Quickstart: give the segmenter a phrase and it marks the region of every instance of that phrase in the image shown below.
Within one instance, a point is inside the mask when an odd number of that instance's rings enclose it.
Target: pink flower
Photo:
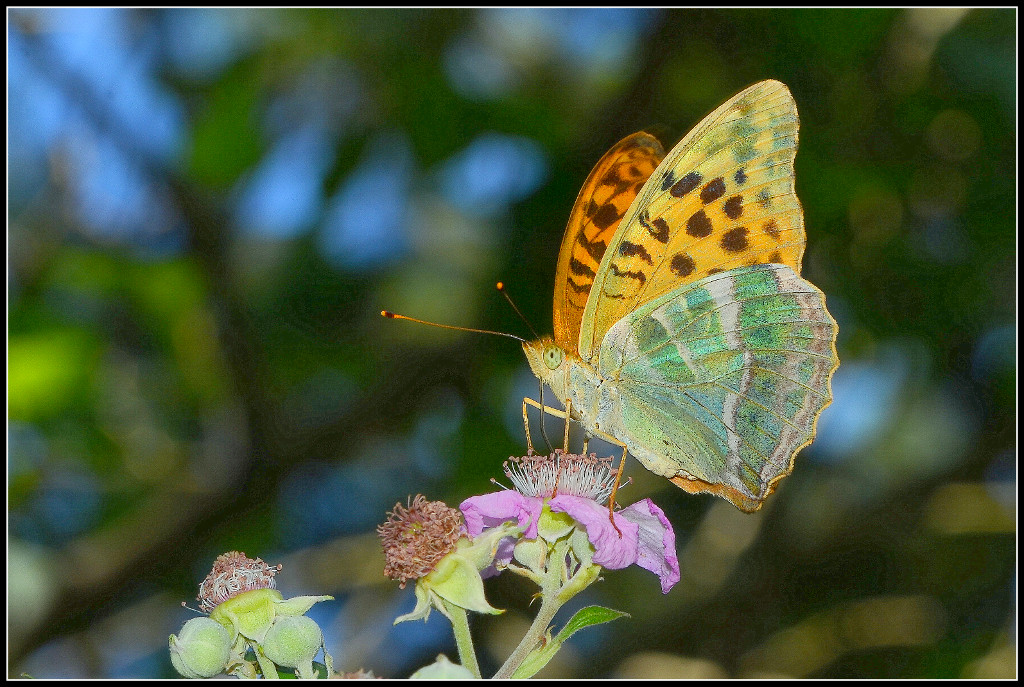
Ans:
[[[608,569],[620,569],[635,564],[659,576],[663,593],[667,593],[680,578],[674,532],[663,511],[648,498],[612,514],[613,526],[606,506],[601,504],[610,492],[614,476],[608,466],[611,461],[573,454],[565,454],[558,450],[550,456],[529,455],[506,465],[506,473],[518,489],[471,497],[459,505],[471,537],[513,519],[524,529],[524,539],[538,538],[538,524],[546,506],[551,512],[568,514],[584,530],[594,550],[592,562]],[[512,560],[514,540],[508,538],[498,550],[496,562],[500,567]]]

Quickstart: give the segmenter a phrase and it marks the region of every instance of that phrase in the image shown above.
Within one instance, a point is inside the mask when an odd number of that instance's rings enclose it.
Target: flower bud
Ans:
[[[410,679],[472,679],[475,677],[470,670],[461,665],[452,663],[447,657],[442,654],[437,657],[434,663],[419,669],[410,676]]]
[[[226,666],[230,653],[232,642],[231,634],[223,625],[206,617],[197,617],[186,622],[180,632],[179,636],[172,635],[168,638],[172,664],[181,675],[188,678],[210,678],[222,672]]]
[[[312,666],[312,661],[319,651],[323,643],[323,638],[321,630],[314,620],[304,616],[282,616],[277,618],[267,632],[261,645],[265,655],[276,664],[284,667],[295,668],[299,677],[315,677]]]

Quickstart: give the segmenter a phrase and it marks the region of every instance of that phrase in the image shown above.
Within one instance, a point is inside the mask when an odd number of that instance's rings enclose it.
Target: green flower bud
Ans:
[[[558,595],[558,599],[564,603],[598,579],[602,567],[593,563],[594,547],[590,542],[585,530],[578,529],[569,537],[569,545],[574,555],[579,562],[578,570],[573,577],[564,584]]]
[[[222,672],[228,662],[232,641],[231,633],[221,624],[206,617],[198,617],[187,621],[181,630],[179,636],[169,635],[169,645],[172,664],[181,675],[187,678],[210,678]]]
[[[515,544],[514,553],[515,560],[537,575],[542,575],[545,571],[547,562],[548,544],[542,539],[538,538],[536,539],[522,539]]]
[[[452,663],[447,657],[442,654],[437,657],[434,663],[421,668],[411,675],[411,679],[473,679],[474,676],[470,670],[461,665]]]
[[[296,674],[300,677],[309,678],[316,677],[311,663],[323,644],[323,636],[319,627],[311,618],[300,616],[279,616],[267,632],[261,644],[265,656],[278,665],[296,669]]]

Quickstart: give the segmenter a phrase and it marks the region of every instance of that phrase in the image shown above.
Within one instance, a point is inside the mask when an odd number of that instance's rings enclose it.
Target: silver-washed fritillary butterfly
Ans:
[[[621,444],[647,468],[689,492],[718,494],[745,511],[757,511],[780,479],[791,472],[796,454],[813,440],[818,416],[831,401],[830,378],[839,364],[835,347],[837,327],[819,290],[799,276],[806,239],[801,206],[795,194],[793,165],[797,146],[798,114],[788,87],[778,81],[763,81],[740,92],[704,119],[666,155],[657,140],[643,132],[627,137],[608,152],[591,172],[573,208],[559,254],[554,292],[554,336],[523,344],[532,370],[559,398],[587,431]]]

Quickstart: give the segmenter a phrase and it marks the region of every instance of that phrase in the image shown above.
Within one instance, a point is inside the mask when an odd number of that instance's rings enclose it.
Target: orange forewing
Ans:
[[[582,315],[596,274],[605,250],[629,206],[666,154],[657,139],[642,131],[623,139],[601,158],[586,180],[573,208],[560,249],[555,280],[553,321],[555,342],[562,349],[573,354],[577,353]]]

